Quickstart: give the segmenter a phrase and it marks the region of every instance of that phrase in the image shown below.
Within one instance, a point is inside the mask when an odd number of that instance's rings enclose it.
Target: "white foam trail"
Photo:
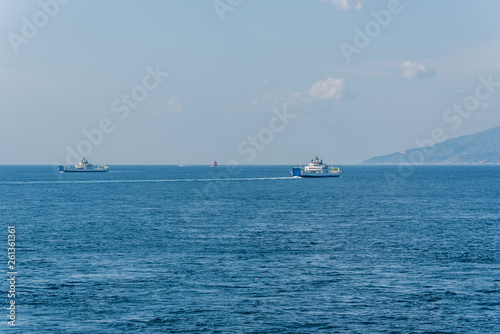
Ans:
[[[229,178],[207,179],[162,179],[140,180],[96,180],[62,181],[30,181],[8,182],[4,182],[0,184],[7,185],[18,185],[41,184],[89,184],[112,183],[150,183],[173,182],[194,182],[201,181],[199,182],[222,181],[247,181],[270,180],[284,180],[295,179],[295,177],[268,177],[266,178]]]
[[[108,171],[108,173],[137,173],[140,171]]]

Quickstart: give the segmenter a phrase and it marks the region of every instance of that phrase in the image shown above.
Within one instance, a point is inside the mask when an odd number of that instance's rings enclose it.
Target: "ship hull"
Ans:
[[[64,170],[60,170],[60,172],[65,172],[78,173],[82,173],[99,172],[107,172],[110,170],[108,169],[80,169],[82,170],[74,169],[62,169]]]
[[[62,173],[69,172],[76,173],[80,173],[99,172],[107,172],[109,171],[109,167],[108,166],[102,167],[92,168],[76,168],[68,166],[59,166],[59,171]]]
[[[339,177],[340,175],[340,173],[312,173],[302,172],[301,175],[301,177],[308,178],[314,178],[331,177]]]

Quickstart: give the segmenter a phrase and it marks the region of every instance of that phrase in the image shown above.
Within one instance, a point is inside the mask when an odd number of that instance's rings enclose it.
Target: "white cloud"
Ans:
[[[309,97],[322,100],[327,100],[334,99],[338,100],[341,99],[345,90],[345,79],[341,78],[337,79],[329,77],[325,80],[318,81],[312,85],[308,92]]]
[[[402,73],[403,77],[408,79],[419,78],[430,78],[435,76],[435,72],[434,69],[419,62],[413,62],[409,60],[405,60],[400,66]]]
[[[168,101],[167,106],[168,104],[168,111],[172,111],[176,113],[181,113],[183,112],[185,108],[183,104],[180,102],[180,98],[176,96],[172,96]]]
[[[343,10],[356,9],[358,10],[363,8],[363,1],[365,0],[319,0],[322,2],[328,1],[332,3],[339,9]]]
[[[336,78],[328,77],[327,79],[318,81],[312,84],[308,91],[269,91],[261,98],[253,98],[250,104],[250,110],[253,112],[258,109],[262,109],[290,107],[295,108],[309,106],[314,109],[320,106],[330,105],[332,101],[336,101],[344,99],[349,93],[345,78]]]
[[[181,102],[181,98],[177,96],[172,96],[166,100],[162,100],[155,103],[153,105],[155,112],[156,117],[160,117],[169,113],[175,113],[179,114],[184,112],[185,111],[185,107]]]
[[[254,99],[252,103],[252,107],[271,105],[275,108],[280,108],[284,106],[291,107],[296,107],[307,104],[309,101],[305,98],[301,92],[269,92],[265,94],[263,99],[259,101],[259,100]]]
[[[486,101],[487,102],[483,102],[480,104],[480,108],[483,110],[488,109],[491,105],[491,103]]]

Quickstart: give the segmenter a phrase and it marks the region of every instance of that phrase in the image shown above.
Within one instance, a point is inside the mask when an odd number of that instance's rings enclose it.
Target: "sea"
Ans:
[[[108,173],[59,173],[53,166],[0,166],[0,187],[2,286],[0,333],[35,333],[500,333],[500,166],[341,166],[343,172],[340,178],[303,179],[290,177],[291,166],[183,166],[111,166]],[[9,296],[8,240],[8,234],[15,234],[15,297]],[[10,303],[15,300],[15,326],[9,323]]]

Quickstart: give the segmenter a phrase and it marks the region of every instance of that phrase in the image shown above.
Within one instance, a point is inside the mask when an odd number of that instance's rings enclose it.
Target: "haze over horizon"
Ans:
[[[83,155],[91,162],[113,164],[209,165],[215,158],[221,165],[236,162],[242,165],[291,164],[308,161],[315,155],[339,165],[356,164],[373,156],[393,153],[442,139],[475,133],[500,125],[500,42],[499,1],[439,1],[285,0],[269,2],[236,0],[168,1],[153,0],[146,2],[123,0],[96,1],[60,0],[20,1],[0,0],[0,88],[0,164],[45,164],[70,162]]]

